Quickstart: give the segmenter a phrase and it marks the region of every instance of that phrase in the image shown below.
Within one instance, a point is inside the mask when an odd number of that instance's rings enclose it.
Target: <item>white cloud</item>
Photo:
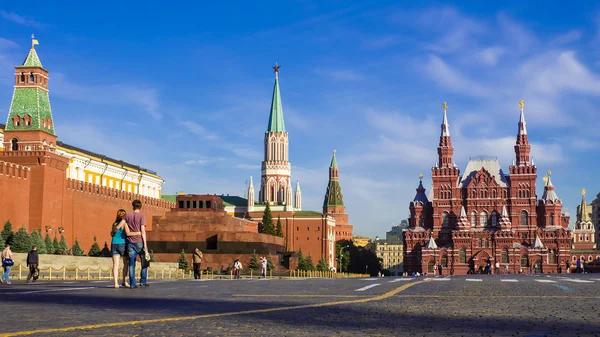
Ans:
[[[582,36],[582,32],[578,30],[570,30],[570,31],[560,35],[551,40],[550,44],[553,45],[558,46],[572,43],[573,42],[580,40]]]
[[[70,82],[64,74],[58,73],[52,73],[52,94],[63,98],[97,104],[104,104],[122,106],[135,106],[141,109],[158,121],[162,118],[159,108],[158,90],[152,87],[148,87],[136,86],[128,84],[118,84],[95,86],[91,86]]]
[[[204,165],[215,162],[225,160],[225,158],[218,157],[216,158],[205,158],[190,160],[186,160],[184,163],[187,165]]]
[[[218,136],[213,132],[208,130],[203,126],[198,123],[191,121],[180,121],[179,124],[184,127],[189,131],[205,139],[210,140],[214,140],[218,139]]]
[[[43,28],[49,26],[49,25],[38,22],[33,19],[23,16],[17,14],[13,12],[7,12],[3,10],[0,10],[0,17],[18,24],[31,27],[39,28]]]
[[[477,55],[481,62],[487,65],[495,65],[497,64],[500,57],[506,52],[504,48],[496,46],[497,47],[491,47],[485,48],[478,52]]]
[[[429,55],[427,62],[423,65],[423,69],[428,76],[432,79],[435,84],[449,91],[465,95],[480,97],[490,96],[490,91],[477,81],[468,77],[457,70],[452,68],[439,57],[434,55]]]
[[[521,24],[514,20],[504,13],[499,13],[497,17],[498,23],[503,37],[507,44],[512,46],[511,50],[519,52],[526,52],[536,48],[538,44],[538,40],[533,33],[532,33]]]
[[[258,164],[238,164],[234,167],[241,169],[248,170],[255,170],[259,171],[260,169],[260,165]]]
[[[417,23],[431,31],[440,33],[441,37],[430,43],[426,43],[425,47],[430,50],[441,53],[452,53],[461,51],[468,46],[472,45],[475,38],[486,31],[485,25],[477,21],[462,14],[452,7],[443,7],[441,8],[434,8],[427,11],[418,18]]]

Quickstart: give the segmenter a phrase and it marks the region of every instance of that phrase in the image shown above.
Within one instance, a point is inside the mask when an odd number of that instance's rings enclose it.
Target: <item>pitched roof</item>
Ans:
[[[497,159],[471,159],[468,164],[458,184],[458,187],[465,187],[469,184],[471,180],[482,167],[494,177],[497,184],[502,187],[509,187],[509,182],[506,176],[505,176]]]
[[[544,192],[542,196],[542,200],[555,202],[560,199],[559,198],[556,193],[550,177],[548,176],[547,182],[545,185]]]
[[[26,58],[23,63],[23,66],[30,67],[38,67],[43,68],[43,67],[40,60],[34,47],[32,46]]]
[[[282,101],[281,101],[279,85],[278,80],[278,73],[276,73],[275,83],[274,86],[269,121],[267,132],[285,132],[285,128],[283,116]]]
[[[336,150],[334,150],[333,155],[330,166],[330,168],[336,168],[338,167],[336,157]]]

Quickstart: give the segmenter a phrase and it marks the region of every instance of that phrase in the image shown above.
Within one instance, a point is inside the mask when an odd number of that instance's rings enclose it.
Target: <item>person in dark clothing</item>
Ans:
[[[27,283],[33,278],[34,283],[37,279],[37,275],[34,275],[38,273],[39,258],[36,245],[32,245],[32,250],[28,253],[26,262],[28,267],[29,267],[29,273],[27,277],[26,282]]]

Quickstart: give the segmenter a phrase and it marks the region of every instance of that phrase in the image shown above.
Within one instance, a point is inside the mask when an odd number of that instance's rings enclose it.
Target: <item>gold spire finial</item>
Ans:
[[[337,151],[335,148],[333,151],[334,155]]]
[[[547,176],[543,177],[544,186],[545,185],[547,185],[548,179],[548,177]]]
[[[39,44],[38,40],[35,39],[34,34],[31,35],[32,43],[32,48],[31,46],[32,50],[36,44],[37,45]]]
[[[521,99],[518,103],[520,107],[521,111],[523,108],[525,103],[524,100]]]
[[[551,170],[548,170],[547,173],[548,176],[551,176]]]
[[[585,195],[586,191],[585,187],[584,189],[581,190],[582,195]]]
[[[444,112],[446,112],[448,104],[445,102],[444,101],[442,105]]]
[[[419,173],[418,177],[419,175],[419,180],[422,181],[423,175],[424,174],[420,173]]]

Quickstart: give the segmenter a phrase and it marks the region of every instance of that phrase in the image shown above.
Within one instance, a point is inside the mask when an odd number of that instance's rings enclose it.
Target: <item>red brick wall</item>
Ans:
[[[70,247],[77,236],[82,249],[87,252],[93,243],[93,237],[96,236],[101,249],[106,241],[110,248],[110,236],[111,226],[119,209],[124,209],[128,212],[132,211],[131,202],[137,198],[144,204],[141,211],[146,217],[147,229],[152,230],[152,216],[162,216],[173,208],[174,204],[158,199],[143,196],[110,188],[66,178],[66,187],[63,200],[63,226],[65,230],[64,234]]]
[[[0,162],[0,226],[3,226],[5,221],[10,220],[13,225],[13,231],[24,225],[27,226],[29,223],[29,211],[30,175],[31,173],[29,168],[5,162]]]

